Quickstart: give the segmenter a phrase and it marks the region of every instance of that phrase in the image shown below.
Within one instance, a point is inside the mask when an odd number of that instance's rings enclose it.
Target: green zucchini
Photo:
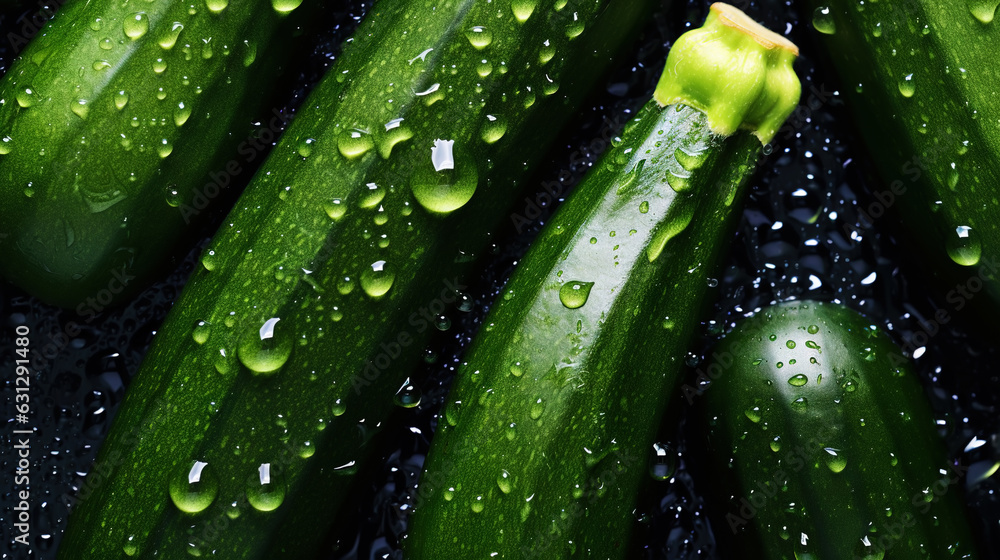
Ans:
[[[285,15],[300,4],[301,0],[216,0],[197,2],[128,0],[69,0],[23,51],[0,84],[0,274],[37,297],[88,316],[138,290],[165,262],[164,256],[188,225],[265,147],[250,137],[250,121],[275,85],[273,62],[287,53],[291,29],[279,27]]]
[[[709,418],[711,446],[720,467],[726,465],[739,490],[729,496],[725,519],[717,531],[738,534],[734,548],[745,558],[838,560],[861,559],[975,558],[975,548],[960,501],[966,466],[948,461],[924,393],[911,367],[885,333],[861,315],[842,306],[828,303],[794,302],[765,309],[736,327],[716,349],[710,384],[703,391]]]
[[[521,0],[379,0],[329,73],[315,88],[206,251],[138,371],[96,462],[92,493],[75,504],[61,549],[62,558],[110,558],[124,550],[140,557],[179,558],[191,553],[236,558],[304,558],[314,551],[367,452],[364,443],[392,411],[396,394],[434,327],[420,312],[455,303],[462,276],[519,195],[517,187],[618,51],[631,39],[656,2],[627,0],[528,2]]]
[[[962,265],[945,266],[961,281],[944,297],[956,311],[966,307],[981,290],[1000,302],[1000,202],[995,185],[1000,184],[1000,135],[996,127],[1000,114],[995,95],[1000,76],[995,54],[1000,48],[1000,26],[992,21],[996,4],[988,1],[945,2],[926,0],[866,2],[862,4],[854,0],[812,0],[813,22],[844,84],[847,100],[885,183],[864,210],[867,223],[875,223],[890,211],[901,217],[919,246],[921,257],[940,256],[931,262]],[[846,237],[867,232],[845,224]]]
[[[405,551],[411,559],[623,557],[633,521],[632,509],[666,400],[684,366],[682,358],[697,328],[709,280],[725,247],[742,192],[762,149],[798,102],[800,86],[791,66],[798,49],[732,7],[716,3],[702,28],[685,33],[673,46],[654,97],[626,127],[624,134],[566,201],[519,264],[458,371],[422,475]]]

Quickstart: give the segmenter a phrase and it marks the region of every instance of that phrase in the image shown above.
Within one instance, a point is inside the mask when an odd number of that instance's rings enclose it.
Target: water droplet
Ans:
[[[107,69],[111,67],[111,64],[106,60],[97,60],[93,63],[92,68],[96,71],[102,71]]]
[[[492,115],[487,115],[486,120],[483,125],[481,134],[483,141],[488,144],[492,144],[500,140],[506,132],[507,128],[506,120],[501,117],[497,117]]]
[[[346,206],[341,199],[336,198],[324,203],[324,210],[330,218],[336,221],[342,218],[346,212]]]
[[[245,52],[243,62],[244,66],[247,67],[251,66],[255,62],[257,54],[257,44],[245,39],[243,43],[245,47]]]
[[[383,200],[387,191],[375,183],[368,183],[365,185],[366,189],[361,194],[359,201],[359,207],[365,209],[369,209],[377,207]]]
[[[412,131],[404,123],[403,117],[391,120],[384,125],[385,133],[379,136],[379,142],[378,147],[379,153],[384,159],[388,159],[391,154],[393,147],[399,143],[410,139],[413,135]]]
[[[218,14],[224,11],[228,5],[228,0],[206,0],[205,3],[210,12],[214,14]]]
[[[184,102],[180,102],[177,107],[174,108],[173,115],[175,126],[179,127],[185,125],[191,114],[191,107],[186,106]]]
[[[172,143],[170,143],[168,139],[162,139],[160,143],[157,147],[157,152],[160,158],[165,158],[171,154],[173,148]]]
[[[192,336],[195,342],[200,345],[205,343],[208,339],[211,333],[211,324],[205,321],[198,321],[195,325],[192,332]]]
[[[493,40],[493,34],[489,29],[483,26],[475,26],[466,31],[466,36],[473,47],[480,50],[485,48],[491,44]]]
[[[419,165],[411,180],[411,187],[414,196],[423,207],[433,213],[445,214],[455,211],[470,201],[478,185],[478,171],[474,161],[455,145],[455,141],[437,139],[431,150],[430,165],[424,163]]]
[[[669,480],[675,473],[677,465],[677,454],[671,446],[663,443],[654,443],[652,447],[652,454],[650,455],[649,470],[649,474],[654,480],[661,481]]]
[[[272,468],[270,463],[261,463],[256,472],[247,479],[246,494],[248,502],[257,510],[263,512],[271,512],[280,506],[286,494],[286,486],[282,476]]]
[[[123,546],[123,551],[126,556],[133,557],[138,553],[138,549],[137,545],[134,541],[136,536],[130,535]]]
[[[913,80],[913,75],[912,73],[905,76],[899,83],[898,87],[900,92],[904,97],[909,98],[913,96],[915,92],[915,84]]]
[[[796,347],[796,343],[792,340],[787,340],[786,343],[786,347],[790,349],[794,349]]]
[[[127,104],[129,100],[129,95],[123,90],[119,90],[115,95],[114,101],[115,105],[118,110],[122,110]]]
[[[534,402],[533,402],[530,408],[529,415],[533,420],[537,420],[541,417],[544,412],[545,406],[541,398],[539,398]]]
[[[173,48],[180,34],[184,27],[182,23],[174,21],[171,26],[160,38],[158,42],[159,46],[165,50],[169,50]]]
[[[313,146],[315,139],[311,138],[306,138],[301,140],[298,144],[297,149],[298,154],[303,158],[307,158],[311,155]]]
[[[788,383],[793,386],[798,387],[804,386],[808,381],[808,377],[803,374],[797,374],[788,379]]]
[[[71,111],[75,114],[82,119],[86,119],[89,112],[88,100],[83,99],[78,99],[70,104]]]
[[[155,73],[162,74],[167,69],[167,65],[166,61],[162,58],[157,58],[153,63],[152,67]]]
[[[801,411],[806,409],[808,405],[808,399],[805,397],[800,397],[792,401],[791,405],[792,409]]]
[[[750,420],[755,423],[759,423],[762,418],[760,408],[759,406],[754,406],[749,408],[744,411],[744,415]]]
[[[770,449],[774,452],[779,452],[781,448],[781,440],[780,436],[775,436],[769,444]]]
[[[967,4],[970,12],[978,21],[984,24],[988,24],[993,21],[995,12],[998,5],[1000,5],[1000,1],[996,0],[967,0]]]
[[[237,349],[238,358],[249,369],[256,374],[272,374],[282,367],[287,361],[292,351],[292,337],[286,331],[288,327],[280,323],[280,318],[270,318],[259,328],[250,327],[246,330],[240,340]]]
[[[395,275],[383,259],[373,263],[361,273],[360,284],[367,295],[372,298],[379,298],[385,295],[391,288],[395,279]]]
[[[648,201],[644,201],[640,203],[639,209],[640,213],[644,214],[648,213],[649,209],[649,205]]]
[[[394,398],[395,404],[403,408],[413,408],[418,406],[421,401],[421,393],[419,389],[412,384],[409,378],[407,378],[397,391]]]
[[[505,470],[501,470],[501,472],[497,478],[497,484],[500,490],[505,494],[509,494],[512,489],[512,482],[510,474]]]
[[[178,509],[187,513],[197,513],[205,509],[212,504],[218,492],[218,483],[207,463],[200,461],[191,461],[180,466],[173,474],[169,483],[169,494],[173,502]]]
[[[556,52],[555,46],[551,44],[550,40],[546,40],[540,49],[539,54],[539,64],[543,66],[549,62],[554,56]]]
[[[436,328],[440,331],[447,331],[451,327],[452,323],[450,318],[445,315],[438,315],[435,319],[434,324]]]
[[[568,309],[578,309],[586,304],[593,286],[593,282],[572,281],[564,283],[560,288],[559,295],[561,303]]]
[[[830,35],[834,34],[836,32],[836,28],[834,18],[829,7],[819,7],[814,11],[812,23],[815,29],[822,33]]]
[[[346,410],[346,404],[340,399],[336,399],[332,405],[331,412],[335,418],[343,415]]]
[[[4,136],[0,141],[0,155],[4,155],[10,153],[12,149],[12,139],[8,136]]]
[[[94,31],[99,31],[103,26],[103,19],[97,16],[90,24],[90,28]]]
[[[511,374],[515,377],[521,377],[523,374],[523,367],[520,361],[514,361],[510,366],[509,370]]]
[[[518,22],[523,23],[529,19],[535,9],[537,4],[537,0],[511,0],[511,8],[514,15]]]
[[[837,473],[843,471],[847,463],[846,458],[835,449],[831,448],[825,448],[824,450],[827,454],[825,457],[825,461],[828,467],[832,472]]]
[[[812,325],[808,326],[807,331],[810,334],[817,334],[819,331],[819,327],[816,325]]]
[[[147,15],[143,12],[137,12],[123,20],[123,30],[126,36],[134,40],[143,36],[149,30],[149,20]]]
[[[946,238],[946,247],[948,254],[955,263],[964,266],[975,266],[980,262],[981,254],[981,244],[978,233],[968,226],[963,226],[955,227],[955,234]]]
[[[472,512],[477,513],[481,513],[484,509],[485,504],[484,501],[484,496],[479,495],[474,498],[472,502],[471,507]]]
[[[301,5],[302,0],[272,0],[272,6],[275,11],[280,14],[286,14],[291,12]]]
[[[339,136],[338,147],[341,154],[349,159],[353,159],[362,156],[372,148],[374,144],[370,134],[366,131],[356,129],[346,131]]]
[[[15,96],[18,105],[23,108],[27,108],[32,106],[37,98],[35,90],[29,87],[18,90]]]
[[[572,16],[572,20],[568,23],[565,32],[566,38],[572,39],[582,34],[585,28],[585,21],[579,17],[578,13],[574,12]]]

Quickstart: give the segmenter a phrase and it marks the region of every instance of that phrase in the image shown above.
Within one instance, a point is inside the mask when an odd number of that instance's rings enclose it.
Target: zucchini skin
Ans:
[[[710,132],[703,112],[679,105],[662,108],[653,100],[628,125],[621,144],[610,151],[564,203],[516,269],[461,366],[430,450],[406,544],[407,558],[518,558],[617,558],[623,556],[634,519],[631,512],[662,411],[683,367],[683,354],[698,326],[708,278],[724,248],[736,205],[762,144],[746,132],[721,140]],[[676,194],[663,179],[678,166],[673,151],[700,152],[701,166],[692,172],[690,192]],[[564,306],[560,295],[580,282],[593,282],[585,304],[575,308]],[[659,233],[689,220],[652,263],[647,256]],[[621,185],[635,181],[620,194]]]
[[[920,0],[901,2],[866,2],[860,10],[858,2],[844,0],[824,1],[814,0],[803,5],[816,10],[814,24],[830,33],[817,33],[843,83],[847,100],[885,184],[865,210],[870,222],[877,222],[885,212],[898,212],[922,253],[940,257],[933,261],[961,281],[945,298],[956,311],[964,309],[981,290],[1000,303],[1000,206],[996,186],[1000,181],[1000,134],[996,127],[1000,111],[995,99],[996,85],[1000,79],[994,54],[1000,47],[1000,27],[995,23],[982,23],[993,16],[990,3],[955,3]],[[850,238],[853,228],[845,228],[845,238]],[[995,309],[996,305],[975,307]]]
[[[801,90],[787,51],[760,47],[765,30],[734,8],[713,6],[705,25],[676,40],[653,98],[626,126],[624,133],[564,203],[518,265],[457,372],[420,481],[411,526],[403,546],[412,560],[484,558],[623,558],[635,519],[632,512],[666,403],[684,367],[683,357],[697,329],[710,279],[724,250],[742,195],[763,145],[796,105]],[[738,115],[766,105],[763,99],[780,100],[761,122],[737,119],[726,137],[714,132],[712,114]],[[713,102],[708,94],[685,104],[660,105],[663,92],[691,91],[715,93],[725,86],[730,93]],[[724,17],[750,21],[739,33],[723,21]],[[737,61],[745,76],[725,71]],[[745,32],[751,25],[759,28],[755,37]]]
[[[237,153],[237,144],[248,139],[250,121],[274,87],[275,63],[288,54],[289,32],[270,0],[215,0],[208,2],[69,0],[29,44],[0,83],[0,274],[45,302],[72,308],[100,295],[102,307],[135,293],[164,263],[164,255],[207,205],[232,179],[233,170],[248,165],[243,151]]]
[[[709,417],[711,446],[719,466],[729,465],[728,475],[741,490],[729,496],[723,530],[738,534],[732,547],[751,558],[779,559],[865,559],[976,558],[975,548],[960,500],[965,467],[948,461],[923,390],[909,363],[886,334],[864,317],[841,305],[816,302],[794,302],[769,307],[735,327],[714,352],[719,374],[705,390],[704,398]]]
[[[157,337],[128,392],[96,463],[110,467],[103,484],[74,509],[60,552],[63,559],[109,557],[130,545],[139,557],[182,558],[192,551],[227,558],[303,558],[314,552],[367,452],[364,443],[394,408],[394,397],[433,327],[418,312],[432,303],[451,301],[472,258],[486,247],[491,229],[504,220],[520,189],[516,188],[617,51],[626,44],[655,3],[612,0],[574,4],[542,2],[528,15],[523,2],[456,0],[382,0],[374,6],[330,73],[320,82],[219,231]],[[197,513],[182,513],[167,495],[170,481],[184,482],[192,461],[205,462],[219,488],[209,506]],[[273,490],[284,495],[276,509],[264,511],[247,498],[264,463],[281,474]],[[429,205],[444,212],[431,213],[413,195],[413,185],[455,179],[461,187],[473,171],[479,177],[474,196],[461,206],[463,190],[427,189]],[[453,140],[454,169],[438,178],[432,149]]]

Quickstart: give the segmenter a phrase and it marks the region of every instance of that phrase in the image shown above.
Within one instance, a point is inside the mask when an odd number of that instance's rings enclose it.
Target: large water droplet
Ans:
[[[578,309],[586,304],[593,286],[593,282],[572,281],[564,283],[560,288],[559,296],[561,302],[567,309]]]
[[[286,486],[282,476],[268,463],[263,463],[258,466],[258,471],[248,478],[246,492],[248,502],[257,510],[263,512],[273,511],[281,505],[286,494]]]
[[[88,101],[84,99],[78,99],[70,104],[71,111],[75,114],[82,119],[86,119],[86,118],[89,113],[89,108]]]
[[[218,482],[208,467],[208,463],[200,461],[193,461],[183,465],[174,472],[169,482],[169,494],[176,507],[183,512],[192,513],[197,513],[204,510],[212,504],[218,492]]]
[[[912,73],[903,77],[903,79],[899,82],[898,87],[899,91],[904,97],[909,98],[913,96],[915,92],[915,84],[913,80],[913,75]]]
[[[358,204],[360,208],[369,209],[374,208],[380,204],[384,198],[386,193],[386,190],[375,183],[367,183],[359,198]]]
[[[251,328],[244,332],[239,342],[237,350],[238,358],[248,369],[257,374],[270,374],[281,368],[287,362],[292,350],[292,336],[285,331],[287,327],[283,325],[279,326],[281,318],[270,318],[259,328]]]
[[[812,22],[815,29],[825,34],[834,34],[836,30],[835,22],[830,8],[821,6],[815,9]]]
[[[978,234],[970,227],[965,225],[956,227],[954,235],[950,236],[946,239],[946,247],[948,254],[955,263],[964,266],[974,266],[979,263],[981,256],[981,243]]]
[[[17,102],[20,107],[25,108],[31,107],[35,102],[37,95],[34,89],[30,87],[26,87],[18,90],[15,96]]]
[[[123,30],[126,36],[134,40],[143,36],[149,30],[149,20],[147,15],[143,12],[138,12],[126,17],[123,21]]]
[[[500,140],[506,132],[507,128],[506,119],[492,115],[487,115],[486,120],[483,125],[481,134],[483,141],[488,144],[492,144]]]
[[[206,6],[212,14],[218,14],[224,11],[228,5],[229,0],[205,0]]]
[[[1000,5],[1000,1],[996,0],[967,0],[967,4],[970,12],[977,20],[984,24],[990,24],[993,20],[997,6]]]
[[[275,11],[280,14],[286,14],[291,12],[301,5],[302,0],[272,0],[272,6]]]
[[[324,210],[330,218],[336,221],[342,218],[346,212],[346,206],[341,199],[336,198],[324,203]]]
[[[788,383],[793,386],[798,387],[804,386],[808,381],[808,377],[803,374],[798,374],[793,376],[788,379]]]
[[[166,50],[172,49],[184,27],[181,22],[174,22],[171,26],[161,37],[158,42],[160,47]]]
[[[537,0],[511,0],[511,8],[514,15],[518,22],[523,23],[527,21],[535,10],[537,4]]]
[[[395,404],[403,408],[413,408],[419,405],[421,401],[421,393],[419,389],[411,383],[410,379],[408,377],[397,391],[394,398]]]
[[[845,469],[847,464],[846,458],[837,450],[832,448],[825,448],[824,450],[826,453],[825,460],[826,464],[831,471],[835,473],[839,473]]]
[[[369,297],[375,298],[379,298],[385,295],[391,288],[395,279],[395,275],[384,260],[380,260],[375,262],[363,271],[361,275],[360,282],[362,288]]]
[[[483,26],[475,26],[466,31],[466,36],[473,47],[480,50],[485,48],[491,44],[493,40],[493,34],[489,29]]]
[[[512,479],[508,471],[502,469],[498,476],[496,481],[499,488],[504,494],[509,494],[512,490]]]
[[[127,92],[123,90],[119,90],[115,95],[114,100],[115,105],[118,110],[122,110],[127,104],[129,100],[129,96]]]
[[[675,473],[677,465],[677,454],[670,445],[662,443],[654,443],[650,457],[649,468],[649,474],[654,480],[663,481],[669,480]]]
[[[177,107],[174,108],[173,114],[175,126],[179,127],[185,124],[191,115],[191,108],[183,102],[179,102]]]
[[[197,344],[204,344],[208,339],[211,333],[211,324],[205,321],[198,321],[195,325],[192,332],[192,337]]]
[[[538,420],[544,412],[545,408],[545,404],[541,398],[537,398],[531,405],[529,412],[530,418],[534,420]]]
[[[338,148],[341,154],[350,159],[353,159],[362,156],[372,148],[374,144],[370,134],[364,130],[354,129],[345,132],[340,135],[338,143]]]
[[[475,162],[454,145],[456,141],[439,139],[435,140],[431,152],[430,165],[420,163],[411,180],[412,194],[424,208],[433,213],[445,214],[455,211],[470,201],[478,186],[478,172]]]

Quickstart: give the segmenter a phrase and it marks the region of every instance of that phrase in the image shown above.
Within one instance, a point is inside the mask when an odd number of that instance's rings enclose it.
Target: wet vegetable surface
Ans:
[[[977,300],[958,311],[944,296],[956,287],[902,242],[906,235],[891,212],[854,240],[849,229],[885,186],[872,178],[872,163],[854,131],[836,79],[823,62],[811,16],[779,1],[740,3],[749,14],[771,28],[784,31],[803,51],[796,68],[803,81],[802,105],[790,119],[792,136],[779,133],[752,186],[724,275],[705,281],[716,285],[714,309],[705,315],[702,343],[685,356],[691,366],[689,383],[694,384],[711,342],[737,318],[773,300],[796,296],[840,301],[882,320],[884,328],[916,360],[915,367],[947,443],[949,456],[970,467],[967,482],[954,488],[965,493],[975,534],[986,542],[983,557],[1000,556],[1000,508],[997,475],[977,481],[1000,457],[996,327],[967,312]],[[516,262],[551,211],[543,184],[556,184],[566,192],[607,146],[608,131],[620,128],[649,95],[661,69],[669,41],[704,19],[708,2],[676,2],[651,22],[628,64],[624,64],[547,159],[547,168],[534,176],[540,194],[516,208],[517,217],[496,234],[493,253],[459,301],[427,312],[446,327],[427,348],[425,362],[411,377],[410,398],[419,396],[419,406],[400,409],[380,440],[381,465],[366,472],[324,548],[323,559],[396,557],[420,469],[457,360]],[[149,341],[196,262],[197,250],[175,257],[176,270],[123,308],[106,310],[96,301],[93,317],[48,307],[7,285],[1,286],[5,327],[0,335],[0,368],[12,372],[14,325],[30,325],[41,366],[33,379],[34,435],[32,461],[32,538],[38,558],[53,558],[67,517],[62,497],[79,487]],[[731,505],[707,502],[705,490],[715,482],[707,477],[698,422],[679,392],[676,417],[665,420],[657,451],[650,450],[651,472],[638,511],[634,557],[655,559],[732,558],[724,517]],[[285,91],[285,106],[295,107],[371,3],[354,2],[349,8],[329,11],[309,29],[316,47]],[[20,12],[7,11],[0,26],[0,65],[5,71],[13,57],[7,33],[21,33]],[[0,494],[3,548],[12,551],[11,494]],[[12,471],[11,436],[5,432],[2,452],[5,472]],[[225,212],[221,208],[202,232],[207,239]]]

